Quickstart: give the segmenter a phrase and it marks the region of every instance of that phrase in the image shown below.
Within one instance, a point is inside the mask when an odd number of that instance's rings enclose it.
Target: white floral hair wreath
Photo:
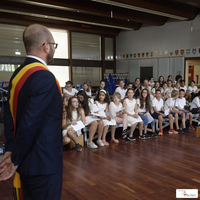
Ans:
[[[104,92],[106,95],[107,92],[103,89],[98,92]]]

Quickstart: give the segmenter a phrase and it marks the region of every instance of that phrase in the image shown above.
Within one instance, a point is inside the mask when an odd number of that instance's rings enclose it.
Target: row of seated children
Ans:
[[[172,91],[172,98],[170,98],[165,102],[165,106],[163,105],[163,101],[160,97],[162,92],[158,89],[156,91],[156,96],[152,102],[152,117],[149,112],[151,106],[151,102],[149,92],[145,87],[141,92],[141,96],[136,100],[133,98],[134,94],[134,89],[130,87],[127,91],[127,98],[123,102],[123,106],[120,101],[122,96],[117,92],[113,94],[113,100],[110,104],[108,94],[105,90],[100,90],[97,95],[93,103],[93,99],[89,98],[86,93],[82,90],[77,93],[77,97],[74,96],[69,99],[68,106],[64,108],[63,127],[63,142],[64,144],[68,143],[71,138],[76,144],[76,148],[79,152],[83,148],[78,143],[77,138],[82,132],[75,132],[71,126],[71,124],[76,124],[77,121],[82,120],[86,127],[90,127],[89,130],[89,138],[87,146],[90,148],[97,148],[97,146],[106,146],[110,144],[106,140],[106,136],[109,126],[111,127],[111,142],[118,143],[120,142],[115,138],[115,133],[116,123],[123,124],[123,129],[122,133],[123,137],[123,141],[128,142],[135,140],[133,133],[137,124],[139,129],[139,138],[143,139],[147,139],[150,137],[147,133],[147,125],[151,122],[153,137],[157,137],[155,130],[154,118],[159,119],[159,129],[160,127],[159,135],[163,135],[162,124],[162,118],[169,118],[170,128],[169,133],[178,133],[189,132],[190,130],[185,127],[185,121],[189,116],[190,122],[190,129],[194,130],[194,127],[192,125],[192,114],[188,111],[184,110],[184,104],[180,103],[176,105],[174,101],[178,96],[179,91]],[[102,115],[101,117],[95,117],[92,115],[94,104],[99,108],[98,113]],[[178,116],[182,117],[183,130],[180,129],[178,125]],[[97,145],[92,142],[93,138],[96,131],[97,131],[98,135]],[[170,113],[167,117],[164,113],[165,109],[163,108],[170,109]],[[175,118],[175,122],[177,131],[173,130],[173,117]],[[112,119],[104,113],[109,111],[114,119]],[[184,91],[180,91],[180,99],[183,98]],[[129,125],[131,127],[129,131],[126,130]],[[144,135],[143,132],[143,125],[144,127]],[[121,109],[124,107],[123,112]]]
[[[63,131],[63,142],[64,144],[68,143],[71,138],[76,144],[76,148],[79,152],[82,148],[78,142],[77,138],[81,133],[74,131],[71,125],[76,124],[77,121],[82,120],[86,127],[89,127],[89,138],[87,146],[90,148],[97,148],[97,146],[106,146],[110,144],[106,140],[106,134],[110,125],[111,131],[111,142],[118,143],[120,142],[115,138],[115,133],[116,123],[123,124],[123,128],[122,135],[124,135],[124,141],[127,142],[134,140],[133,133],[137,124],[139,125],[140,138],[145,140],[145,136],[142,133],[143,125],[143,121],[138,114],[136,101],[133,97],[134,93],[133,89],[129,89],[128,94],[128,98],[124,101],[123,105],[120,101],[122,96],[118,93],[113,94],[113,102],[110,103],[109,99],[108,94],[105,90],[100,90],[97,95],[93,103],[93,99],[89,98],[86,93],[82,90],[77,93],[77,96],[70,97],[66,107],[66,96],[64,99],[63,121],[62,125]],[[94,107],[94,103],[98,108],[98,114],[101,114],[101,117],[96,117],[92,115]],[[93,143],[93,137],[97,130],[97,145]],[[108,116],[107,117],[105,112],[110,112],[113,119]],[[126,131],[128,126],[131,127],[130,131]],[[154,136],[158,136],[155,132]],[[125,136],[129,133],[129,137]],[[125,108],[126,109],[122,110],[123,106]],[[155,126],[153,130],[155,131]],[[146,134],[146,129],[144,133]]]
[[[149,91],[151,100],[155,97],[155,91],[158,89],[162,90],[161,91],[161,97],[164,101],[172,96],[171,95],[171,94],[173,90],[175,90],[179,91],[180,89],[184,89],[185,93],[185,97],[187,101],[188,99],[188,104],[193,100],[196,95],[198,91],[197,85],[196,87],[195,85],[195,81],[191,81],[191,86],[188,87],[188,89],[185,85],[185,81],[183,80],[182,79],[179,83],[178,80],[175,85],[175,87],[172,86],[173,84],[172,80],[168,80],[167,82],[163,82],[161,87],[159,81],[155,82],[155,83],[152,89],[150,85],[149,84],[148,79],[145,79],[143,83],[143,86],[141,86],[139,77],[135,79],[135,84],[133,84],[129,82],[126,89],[123,79],[122,81],[121,79],[120,82],[119,87],[116,88],[116,92],[119,92],[121,95],[123,100],[124,97],[125,99],[127,89],[129,88],[133,88],[135,93],[134,98],[136,98],[141,95],[141,90],[145,88]]]

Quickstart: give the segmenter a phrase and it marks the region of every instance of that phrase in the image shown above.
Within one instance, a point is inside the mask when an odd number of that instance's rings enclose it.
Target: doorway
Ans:
[[[140,67],[140,76],[141,82],[142,84],[144,80],[150,78],[148,77],[153,77],[153,66],[150,66],[146,67]]]

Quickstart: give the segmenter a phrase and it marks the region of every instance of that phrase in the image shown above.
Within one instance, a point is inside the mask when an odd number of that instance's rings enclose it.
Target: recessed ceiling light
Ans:
[[[16,51],[15,54],[16,55],[21,55],[21,52]]]

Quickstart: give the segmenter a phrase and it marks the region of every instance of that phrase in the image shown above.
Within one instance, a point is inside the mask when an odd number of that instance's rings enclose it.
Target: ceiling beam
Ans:
[[[48,18],[52,18],[52,17],[58,20],[65,21],[71,21],[88,24],[104,26],[123,29],[128,30],[139,30],[142,25],[142,23],[134,22],[126,20],[111,18],[110,16],[109,18],[95,15],[88,14],[69,11],[64,10],[60,10],[52,8],[38,6],[34,5],[30,5],[16,2],[11,2],[6,0],[2,0],[0,10],[4,9],[9,11],[13,11],[22,12],[23,14],[27,13],[27,15],[31,15],[32,13],[36,14],[41,15]]]
[[[168,17],[178,19],[178,18],[184,20],[189,19],[187,20],[192,20],[196,17],[200,10],[199,8],[194,7],[194,6],[170,0],[165,1],[157,0],[150,0],[152,1],[146,0],[139,0],[135,1],[129,0],[91,0],[95,2],[100,2],[108,5],[112,5],[120,7],[125,8],[131,9],[154,14]]]
[[[68,1],[62,0],[36,0],[32,1],[28,0],[9,0],[23,3],[27,4],[36,5],[44,7],[50,7],[55,9],[56,8],[62,10],[71,10],[76,12],[89,13],[93,15],[105,16],[110,18],[111,14],[111,6],[109,5],[104,4],[95,2],[88,0],[83,0],[85,1],[79,0],[66,0]],[[124,8],[120,8],[116,6],[112,6],[113,12],[113,18],[120,19],[124,19],[137,22],[140,23],[144,23],[152,25],[158,25],[156,26],[162,25],[166,22],[167,18],[168,17],[157,16],[153,14],[146,13]]]
[[[87,33],[102,34],[108,36],[116,36],[119,34],[120,30],[120,29],[109,28],[105,27],[90,25],[85,25],[85,24],[69,22],[56,20],[46,18],[42,18],[38,17],[30,16],[15,14],[10,13],[0,12],[0,16],[4,16],[2,17],[0,17],[0,23],[12,24],[17,25],[27,26],[34,23],[38,23],[48,27],[49,28],[55,28],[68,30],[73,31],[83,32]]]

